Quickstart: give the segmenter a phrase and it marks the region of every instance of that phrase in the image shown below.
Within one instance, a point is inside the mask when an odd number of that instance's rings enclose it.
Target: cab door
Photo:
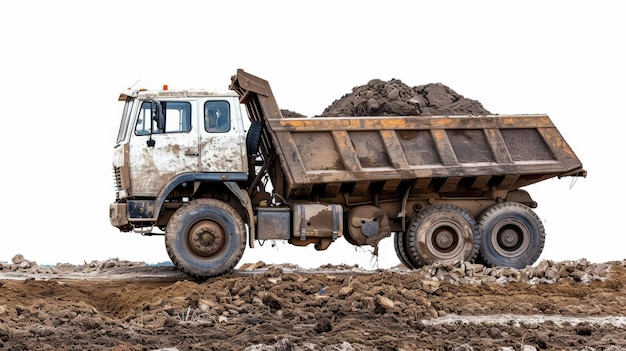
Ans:
[[[247,162],[245,154],[245,139],[241,116],[237,115],[239,109],[233,107],[233,103],[239,103],[233,99],[215,97],[202,102],[199,110],[204,112],[202,118],[199,122],[199,139],[200,161],[199,169],[203,172],[224,173],[238,173],[247,172]]]
[[[192,118],[196,104],[194,100],[186,101],[182,100],[160,101],[159,103],[163,112],[163,124],[158,123],[153,114],[155,102],[144,101],[139,108],[134,134],[131,137],[129,152],[131,182],[134,196],[153,196],[158,193],[167,182],[180,173],[197,172],[199,167],[198,128],[194,128],[193,123],[198,119]]]

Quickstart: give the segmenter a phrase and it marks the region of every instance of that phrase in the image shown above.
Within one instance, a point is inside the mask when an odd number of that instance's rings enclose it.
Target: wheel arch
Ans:
[[[176,177],[171,178],[161,190],[154,200],[155,214],[152,219],[155,221],[161,208],[170,195],[177,187],[186,182],[194,182],[199,181],[203,183],[222,183],[248,181],[247,173],[211,173],[194,172],[190,173],[185,173],[174,176]]]
[[[217,183],[223,184],[228,191],[238,199],[239,203],[243,208],[246,215],[245,222],[249,228],[248,243],[251,248],[254,247],[255,227],[253,224],[254,218],[251,200],[247,192],[242,190],[237,183],[247,181],[248,177],[247,173],[185,173],[173,177],[161,190],[153,202],[153,207],[152,216],[149,220],[157,222],[163,205],[170,195],[177,187],[186,182]]]

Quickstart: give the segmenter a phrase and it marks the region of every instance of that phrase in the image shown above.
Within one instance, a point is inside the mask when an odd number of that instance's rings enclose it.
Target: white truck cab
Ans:
[[[111,211],[128,211],[128,215],[123,213],[111,218],[112,224],[123,230],[140,229],[144,221],[158,219],[154,209],[160,209],[159,205],[171,200],[166,200],[166,193],[179,186],[193,186],[196,179],[220,182],[247,180],[248,174],[248,159],[246,155],[246,127],[238,95],[232,91],[217,92],[205,90],[168,90],[165,86],[163,90],[125,90],[120,95],[119,100],[125,102],[121,122],[112,160],[116,185],[116,206],[112,206]],[[119,222],[113,224],[113,218],[118,218]],[[150,227],[141,231],[152,231]],[[179,199],[184,202],[185,196]]]

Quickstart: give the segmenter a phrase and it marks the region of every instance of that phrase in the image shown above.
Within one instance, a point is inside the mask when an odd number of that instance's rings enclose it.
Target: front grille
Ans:
[[[114,167],[113,170],[114,184],[114,188],[116,192],[117,192],[121,191],[122,187],[121,175],[120,168],[118,167]]]

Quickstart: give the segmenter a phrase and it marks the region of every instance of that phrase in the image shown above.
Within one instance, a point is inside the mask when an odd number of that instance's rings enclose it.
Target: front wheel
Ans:
[[[479,226],[483,232],[480,254],[483,259],[488,265],[518,268],[523,268],[528,265],[532,265],[539,257],[543,249],[545,241],[545,232],[544,227],[536,213],[529,207],[519,203],[511,202],[505,202],[493,206],[486,210],[479,219]]]
[[[240,260],[245,249],[246,240],[244,223],[241,218],[233,208],[223,202],[213,199],[199,199],[190,202],[177,210],[170,219],[165,232],[165,243],[167,252],[175,265],[184,272],[195,277],[208,277],[221,275],[230,272]]]

